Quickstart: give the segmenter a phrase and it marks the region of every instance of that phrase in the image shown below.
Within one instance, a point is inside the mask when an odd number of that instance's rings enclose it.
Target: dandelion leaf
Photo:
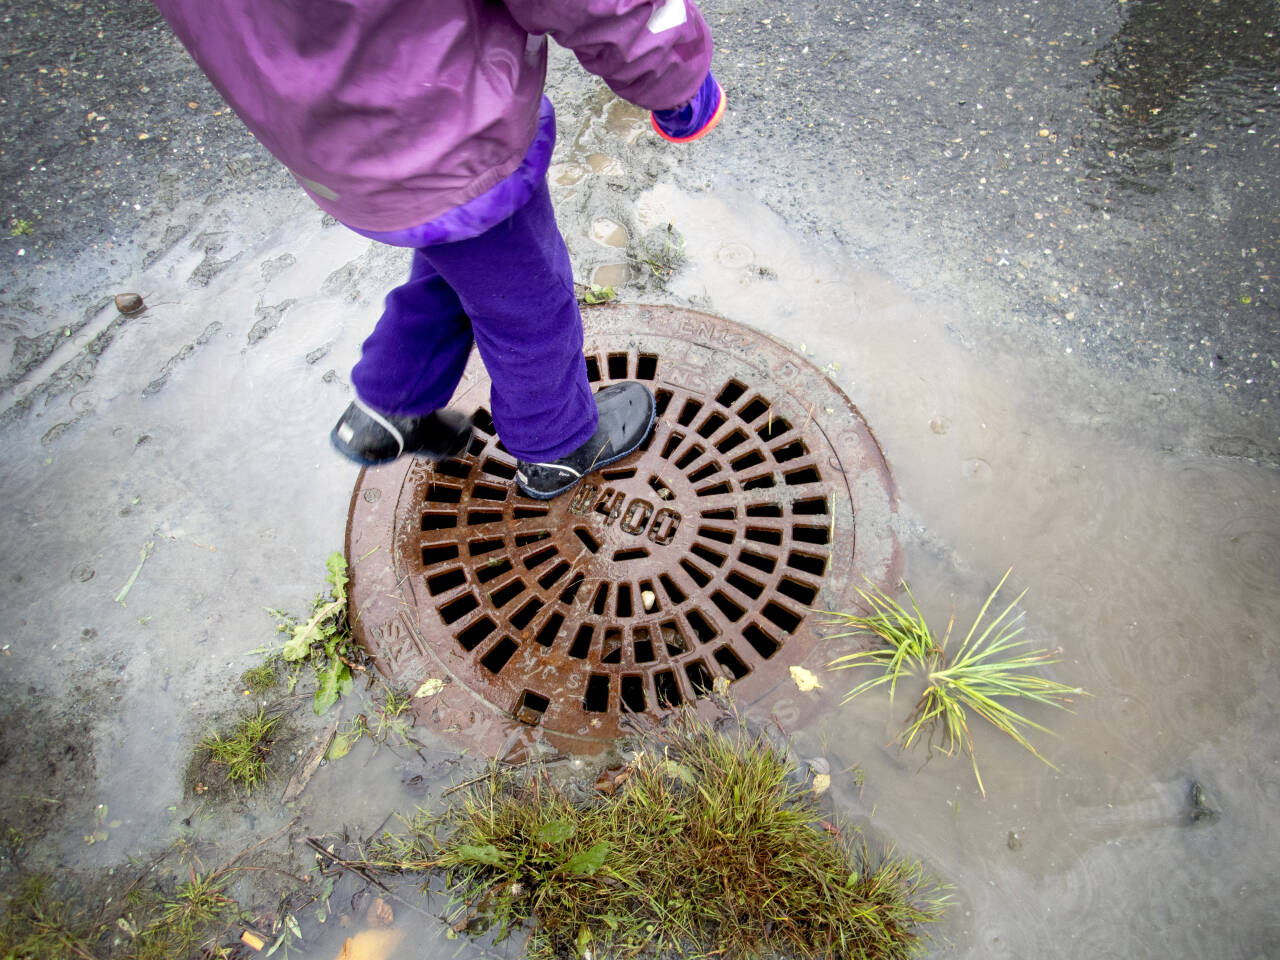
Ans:
[[[492,866],[499,866],[503,860],[501,852],[492,844],[475,845],[469,844],[459,844],[454,851],[457,859],[463,862],[476,863]]]
[[[595,874],[603,865],[610,849],[608,842],[601,842],[580,851],[568,860],[564,866],[567,873],[579,876],[590,876]]]
[[[535,832],[535,839],[541,842],[556,844],[562,843],[572,837],[576,832],[575,824],[567,820],[556,820],[544,824]]]

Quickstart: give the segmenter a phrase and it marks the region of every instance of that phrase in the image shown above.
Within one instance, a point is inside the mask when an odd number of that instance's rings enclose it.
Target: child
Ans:
[[[387,296],[384,311],[351,374],[357,397],[331,432],[336,449],[361,464],[383,463],[410,452],[438,460],[463,450],[471,434],[470,421],[447,407],[474,341],[492,379],[491,408],[499,438],[518,461],[517,484],[525,495],[546,500],[567,491],[585,474],[635,451],[652,429],[655,399],[644,385],[625,381],[591,394],[582,351],[583,335],[567,251],[556,226],[545,177],[555,139],[554,111],[543,94],[549,33],[622,97],[651,111],[655,131],[673,142],[689,142],[712,130],[724,110],[723,92],[709,71],[712,38],[692,0],[157,0],[156,5],[205,73],[258,139],[286,165],[317,204],[364,237],[414,249],[410,279]]]

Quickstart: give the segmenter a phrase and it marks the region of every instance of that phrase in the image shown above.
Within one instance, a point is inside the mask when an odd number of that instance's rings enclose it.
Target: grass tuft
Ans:
[[[868,614],[828,612],[830,623],[849,627],[830,638],[872,634],[885,645],[839,657],[828,664],[832,670],[868,666],[880,671],[850,690],[843,699],[846,703],[868,690],[887,684],[892,703],[900,679],[909,674],[923,679],[927,685],[897,737],[903,750],[922,739],[949,757],[961,751],[969,756],[977,784],[985,797],[968,722],[969,711],[986,720],[1050,766],[1054,766],[1029,742],[1028,731],[1051,732],[1012,708],[1001,698],[1012,698],[1062,708],[1083,691],[1024,671],[1028,668],[1056,663],[1058,659],[1044,649],[1016,653],[1030,642],[1014,639],[1022,633],[1021,612],[1011,617],[1025,590],[987,623],[987,614],[1011,571],[1006,572],[982,606],[962,642],[949,652],[954,615],[940,639],[934,636],[907,585],[903,584],[910,610],[879,589],[857,590]]]
[[[851,828],[847,836],[821,818],[811,795],[784,755],[763,737],[721,735],[687,712],[645,740],[622,771],[611,778],[616,794],[574,804],[542,773],[495,771],[443,814],[418,813],[405,834],[387,835],[373,845],[368,862],[377,867],[415,871],[442,870],[455,898],[454,931],[492,929],[498,939],[527,926],[529,958],[628,956],[638,952],[810,958],[837,956],[875,960],[915,956],[923,946],[919,927],[941,915],[942,904],[916,864],[888,855],[874,856]]]
[[[211,764],[224,768],[227,781],[250,792],[265,782],[268,776],[267,761],[281,721],[281,715],[269,715],[262,709],[255,714],[244,717],[227,734],[214,732],[202,740],[199,745],[208,755]]]
[[[0,927],[0,957],[4,960],[93,960],[109,956],[124,960],[170,960],[197,956],[205,960],[227,960],[238,953],[235,947],[224,945],[232,926],[243,912],[225,892],[228,874],[218,871],[202,876],[192,872],[188,881],[179,884],[169,896],[157,890],[132,889],[113,912],[109,900],[93,911],[73,908],[71,901],[56,898],[50,876],[35,875],[25,878],[9,902],[4,922]]]
[[[280,660],[275,657],[269,657],[263,663],[245,670],[240,677],[240,686],[248,693],[255,696],[260,696],[272,690],[280,680]]]
[[[45,875],[33,875],[24,879],[9,903],[4,923],[0,928],[0,955],[9,960],[53,960],[68,957],[93,957],[92,929],[79,917],[74,915],[68,903],[53,897],[51,879]]]

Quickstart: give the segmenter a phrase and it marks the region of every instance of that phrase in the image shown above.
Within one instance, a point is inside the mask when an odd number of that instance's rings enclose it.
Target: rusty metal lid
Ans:
[[[655,431],[643,448],[549,503],[519,496],[513,481],[515,460],[500,446],[487,411],[489,381],[474,356],[453,406],[476,415],[477,433],[466,455],[437,464],[410,458],[361,472],[351,503],[347,537],[353,631],[388,680],[424,694],[413,701],[420,724],[504,755],[521,742],[546,741],[559,750],[588,751],[620,733],[627,714],[657,715],[695,699],[723,675],[739,705],[769,700],[785,716],[800,705],[789,667],[820,669],[832,653],[815,648],[814,609],[849,609],[864,578],[884,585],[896,576],[898,552],[890,521],[896,505],[890,475],[874,437],[848,398],[809,362],[757,332],[720,318],[677,308],[618,305],[585,314],[587,369],[596,386],[630,378],[649,384],[659,403]]]

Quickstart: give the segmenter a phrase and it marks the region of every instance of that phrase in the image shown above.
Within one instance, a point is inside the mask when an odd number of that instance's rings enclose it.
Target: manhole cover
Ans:
[[[599,385],[631,378],[649,383],[657,398],[659,418],[646,446],[550,503],[521,497],[513,486],[514,460],[497,441],[487,411],[489,380],[475,358],[454,400],[457,408],[476,412],[478,432],[465,456],[438,464],[409,459],[362,472],[352,499],[347,539],[355,635],[391,681],[423,695],[414,701],[420,723],[505,754],[519,742],[545,738],[556,748],[580,751],[618,734],[627,713],[659,714],[698,697],[723,675],[742,706],[770,697],[774,710],[796,714],[800,696],[789,674],[793,664],[819,671],[833,652],[817,648],[813,609],[848,609],[865,577],[884,584],[896,573],[897,547],[889,524],[895,505],[890,475],[874,438],[850,401],[811,364],[762,335],[717,317],[674,308],[616,306],[588,311],[585,320],[589,377]]]

